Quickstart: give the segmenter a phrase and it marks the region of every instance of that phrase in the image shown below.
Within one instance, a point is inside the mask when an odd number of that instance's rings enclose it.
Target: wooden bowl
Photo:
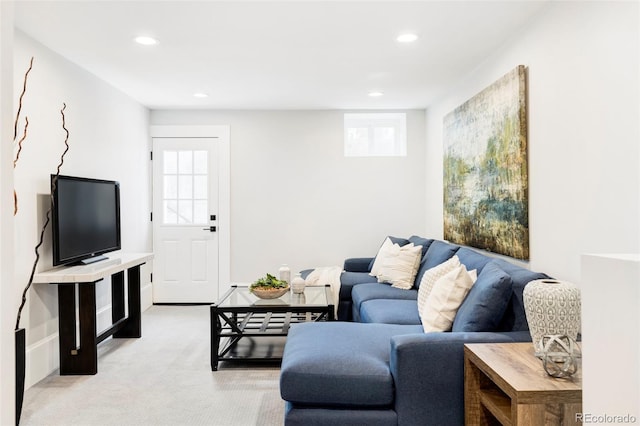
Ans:
[[[280,297],[289,291],[290,287],[282,288],[261,288],[257,287],[257,288],[250,289],[250,292],[254,294],[257,297],[261,299],[274,299]]]

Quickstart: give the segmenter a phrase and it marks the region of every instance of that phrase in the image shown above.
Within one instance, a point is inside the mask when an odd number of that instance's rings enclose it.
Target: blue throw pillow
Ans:
[[[434,240],[429,245],[425,253],[422,258],[414,284],[416,288],[419,288],[423,277],[426,271],[452,258],[460,248],[460,246],[454,245],[438,240]]]
[[[424,258],[425,255],[430,246],[433,242],[435,240],[420,237],[414,235],[407,240],[417,246],[418,245],[422,246],[422,250],[421,259]]]
[[[474,250],[465,247],[461,247],[456,253],[461,263],[466,266],[467,270],[471,270],[476,269],[479,275],[480,274],[485,265],[494,260],[489,257]]]
[[[484,266],[471,290],[457,312],[452,327],[452,332],[472,332],[477,331],[486,332],[496,330],[504,314],[513,291],[511,277],[492,260]]]
[[[429,269],[440,264],[453,257],[460,248],[460,246],[455,245],[442,241],[434,240],[426,252],[424,260],[426,268]]]

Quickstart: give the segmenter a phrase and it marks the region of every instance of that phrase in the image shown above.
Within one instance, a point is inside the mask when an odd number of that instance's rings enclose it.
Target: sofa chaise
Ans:
[[[491,257],[474,250],[442,241],[413,236],[408,239],[392,238],[398,245],[411,244],[422,247],[419,266],[412,289],[400,289],[379,281],[369,273],[376,258],[353,258],[345,260],[340,285],[337,318],[335,322],[297,324],[290,329],[284,351],[280,379],[281,397],[286,401],[285,426],[342,425],[462,425],[464,421],[464,388],[463,347],[464,343],[531,341],[521,295],[525,286],[530,281],[549,277],[503,260]],[[477,280],[458,309],[449,332],[425,332],[418,309],[419,287],[425,272],[455,257],[469,270],[476,270]]]

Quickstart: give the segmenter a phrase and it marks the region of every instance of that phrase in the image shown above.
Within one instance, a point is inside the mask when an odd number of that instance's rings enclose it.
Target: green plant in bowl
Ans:
[[[270,299],[279,297],[286,293],[289,289],[289,285],[286,281],[280,280],[267,272],[266,276],[259,279],[250,285],[249,291],[260,298],[266,299]]]

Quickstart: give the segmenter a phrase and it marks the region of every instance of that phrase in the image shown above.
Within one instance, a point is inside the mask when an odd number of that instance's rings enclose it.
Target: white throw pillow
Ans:
[[[401,247],[397,244],[393,244],[389,252],[389,256],[385,258],[377,276],[379,282],[389,282],[394,287],[407,290],[412,288],[418,269],[421,258],[422,250],[422,246],[411,243]]]
[[[387,237],[384,241],[379,250],[376,256],[369,275],[378,277],[377,276],[380,272],[382,265],[389,256],[391,256],[391,250],[393,247],[393,243],[390,238]]]
[[[475,269],[472,274],[467,271],[465,265],[461,265],[437,280],[425,303],[424,310],[421,314],[422,325],[425,332],[442,332],[451,330],[452,325],[457,311],[475,282],[472,276],[477,276]]]
[[[449,272],[456,268],[461,264],[456,254],[453,257],[442,263],[434,267],[426,270],[420,282],[420,285],[418,293],[418,310],[421,316],[424,309],[426,300],[434,285],[437,280]]]

